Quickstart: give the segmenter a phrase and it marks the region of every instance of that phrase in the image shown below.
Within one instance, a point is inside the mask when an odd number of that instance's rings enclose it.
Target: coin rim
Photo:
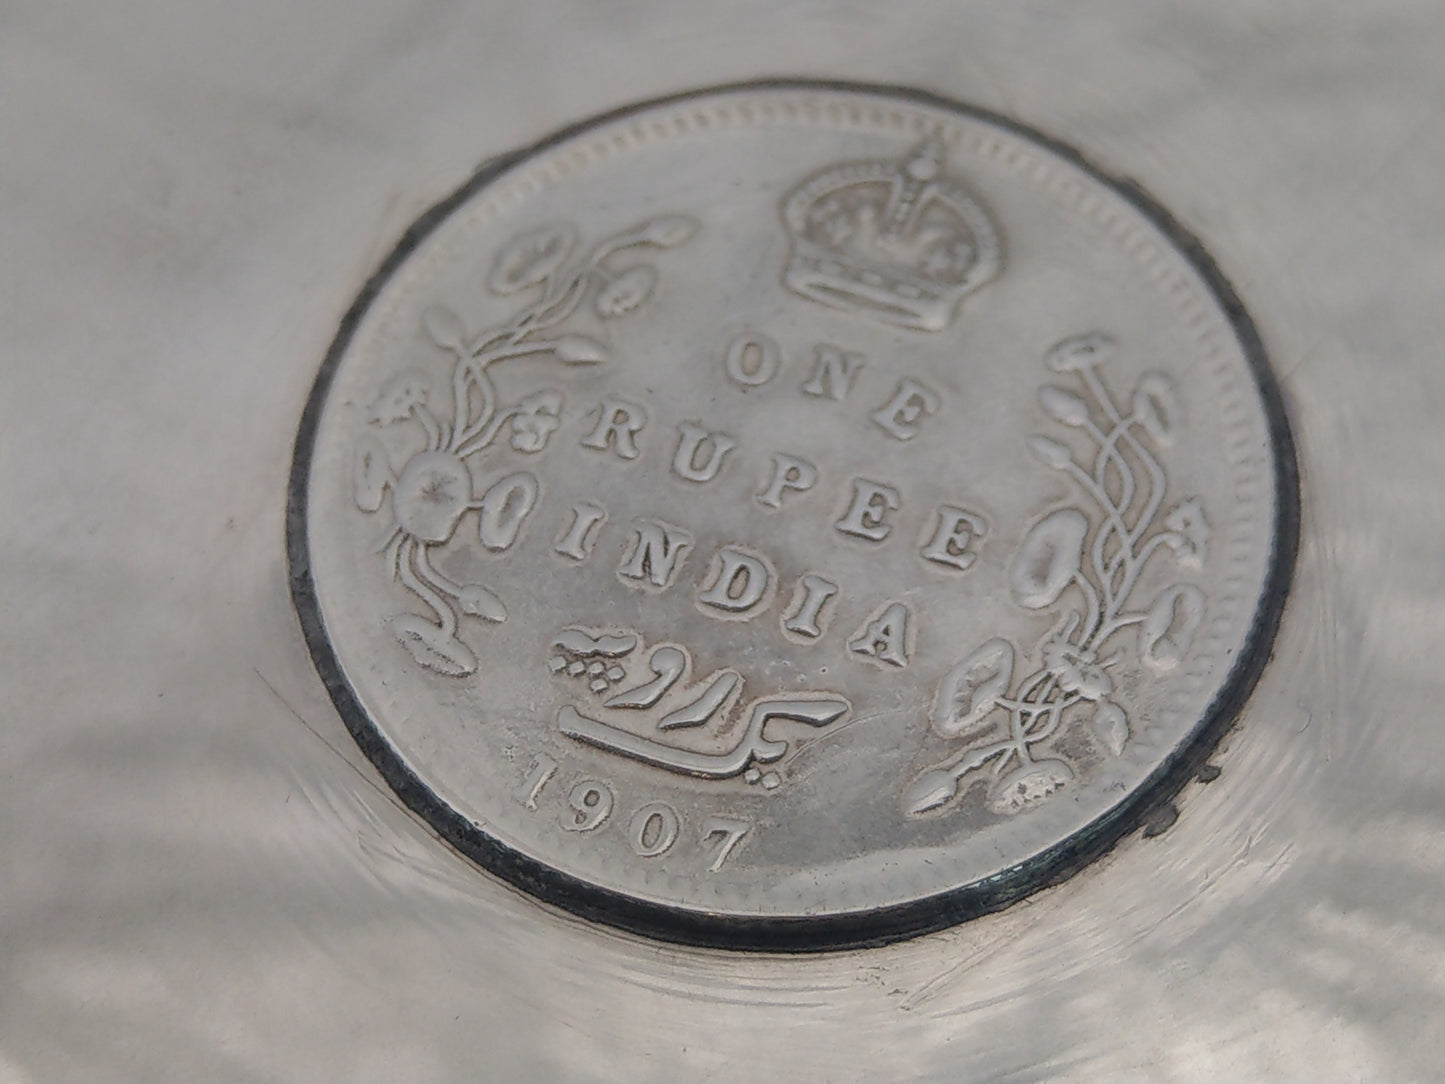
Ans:
[[[645,100],[584,119],[527,146],[486,160],[461,187],[420,215],[374,271],[346,313],[325,356],[302,413],[290,474],[286,527],[290,587],[294,608],[314,665],[347,730],[396,795],[450,846],[488,871],[545,902],[592,921],[662,940],[704,947],[772,952],[813,952],[875,946],[931,932],[999,910],[1075,874],[1143,823],[1156,823],[1186,783],[1197,774],[1236,721],[1268,661],[1290,588],[1299,542],[1300,510],[1299,474],[1286,405],[1259,334],[1236,291],[1198,239],[1133,180],[1107,172],[1070,145],[997,113],[910,87],[844,81],[780,78],[722,84]],[[327,635],[310,567],[307,491],[318,424],[336,372],[361,321],[392,276],[459,206],[523,161],[601,125],[661,107],[703,98],[762,91],[838,92],[896,98],[980,120],[1035,143],[1113,191],[1158,229],[1201,279],[1223,311],[1244,354],[1262,404],[1274,459],[1275,515],[1273,544],[1254,620],[1228,676],[1198,723],[1123,801],[1050,848],[990,877],[914,900],[879,908],[817,916],[734,915],[644,901],[574,877],[504,844],[449,806],[409,767],[365,711],[347,681]]]

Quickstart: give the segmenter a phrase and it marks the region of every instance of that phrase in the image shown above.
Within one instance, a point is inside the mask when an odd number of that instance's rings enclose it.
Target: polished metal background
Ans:
[[[0,17],[0,316],[6,363],[0,419],[5,720],[0,730],[0,1079],[50,1080],[899,1080],[1433,1080],[1445,1049],[1445,786],[1439,644],[1445,591],[1442,325],[1445,8],[1425,3],[914,3],[541,4],[11,4]],[[1000,915],[884,949],[797,959],[679,949],[611,933],[550,911],[473,869],[400,809],[349,739],[310,666],[287,595],[284,550],[285,479],[301,403],[343,310],[404,227],[486,158],[602,108],[677,90],[770,74],[909,83],[1008,114],[1064,137],[1111,171],[1135,177],[1207,242],[1259,323],[1292,409],[1305,492],[1301,560],[1273,662],[1218,758],[1219,778],[1183,792],[1178,822],[1155,838],[1132,837],[1081,875]]]

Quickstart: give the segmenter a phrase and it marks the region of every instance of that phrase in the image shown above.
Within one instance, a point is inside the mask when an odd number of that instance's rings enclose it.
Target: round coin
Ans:
[[[488,167],[416,224],[355,303],[323,365],[297,440],[290,527],[293,592],[314,659],[347,725],[391,787],[458,850],[542,898],[612,925],[694,943],[801,950],[886,941],[990,911],[1075,871],[1179,787],[1237,712],[1268,653],[1294,552],[1295,476],[1286,423],[1257,338],[1238,300],[1196,242],[1135,187],[1113,181],[1063,146],[993,115],[890,88],[771,83],[700,92],[608,115]]]

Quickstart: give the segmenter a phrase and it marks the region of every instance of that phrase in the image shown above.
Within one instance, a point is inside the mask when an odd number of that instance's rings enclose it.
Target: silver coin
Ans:
[[[298,439],[291,523],[294,592],[315,660],[353,734],[398,794],[458,849],[536,894],[593,918],[670,938],[762,948],[818,948],[898,937],[1002,906],[1099,854],[1197,768],[1259,674],[1281,606],[1294,547],[1294,473],[1286,426],[1256,337],[1238,301],[1197,244],[1141,192],[1110,180],[1064,147],[996,117],[899,91],[798,85],[727,88],[649,104],[574,129],[484,171],[417,224],[356,303],[324,364]]]

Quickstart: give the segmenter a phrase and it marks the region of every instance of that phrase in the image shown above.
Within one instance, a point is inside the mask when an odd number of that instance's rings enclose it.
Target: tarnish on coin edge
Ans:
[[[1066,877],[1113,846],[1151,811],[1166,806],[1203,764],[1237,716],[1261,674],[1282,615],[1298,545],[1299,499],[1296,460],[1283,398],[1271,372],[1260,336],[1232,287],[1197,240],[1134,182],[1109,176],[1069,146],[1004,117],[907,88],[834,82],[782,80],[713,87],[636,104],[573,125],[531,146],[485,163],[465,184],[418,219],[373,274],[341,322],[303,411],[290,478],[287,539],[293,602],[315,666],[350,733],[393,791],[455,849],[518,887],[585,918],[633,932],[690,944],[771,951],[814,951],[879,944],[933,930],[994,911]],[[345,677],[327,634],[311,572],[307,526],[307,493],[317,428],[336,372],[364,316],[392,276],[459,206],[526,159],[601,125],[642,112],[703,97],[768,90],[885,95],[961,115],[994,126],[1036,144],[1114,192],[1164,236],[1212,294],[1233,331],[1253,378],[1273,451],[1275,510],[1273,544],[1254,622],[1221,689],[1197,725],[1127,798],[1056,846],[981,882],[880,909],[813,917],[736,916],[650,902],[590,884],[510,848],[455,811],[416,775],[370,719]]]

